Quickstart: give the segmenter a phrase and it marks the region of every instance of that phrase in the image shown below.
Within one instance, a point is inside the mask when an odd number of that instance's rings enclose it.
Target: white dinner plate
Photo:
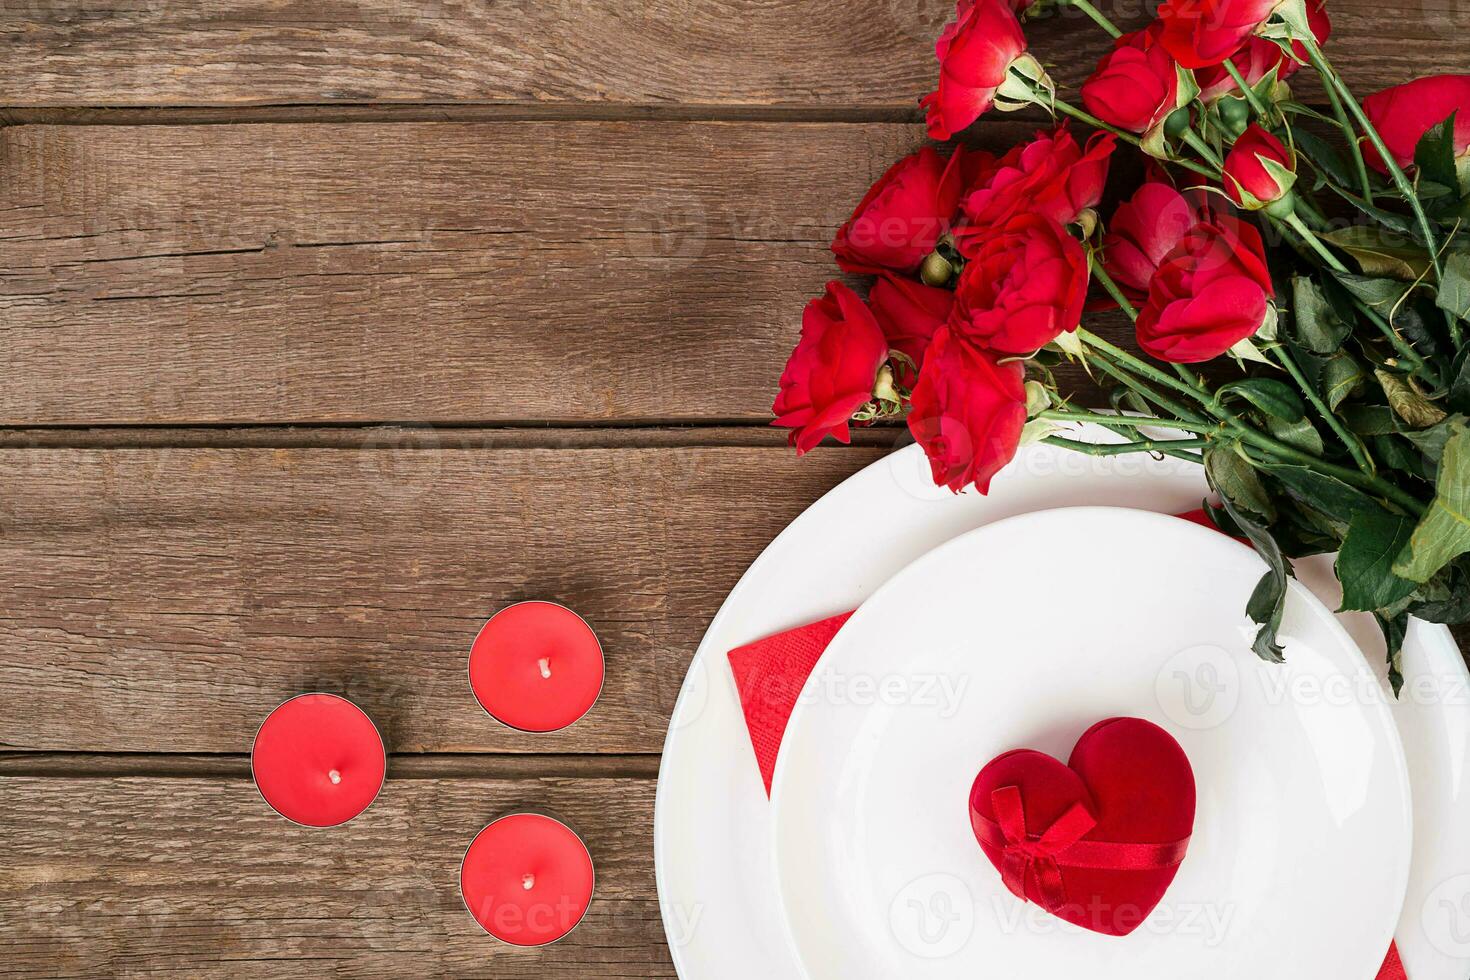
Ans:
[[[776,882],[770,859],[769,805],[744,724],[726,653],[738,645],[857,606],[904,565],[952,537],[1007,516],[1061,506],[1104,503],[1172,514],[1195,508],[1208,491],[1198,466],[1170,459],[1156,460],[1137,455],[1095,458],[1043,445],[1025,448],[995,480],[988,496],[934,488],[921,448],[912,445],[879,460],[833,489],[788,526],[750,567],[715,616],[693,659],[673,713],[661,763],[655,819],[655,855],[661,911],[674,964],[683,980],[787,980],[800,974],[777,907]],[[1463,980],[1470,972],[1470,818],[1470,675],[1446,628],[1415,621],[1404,644],[1405,697],[1392,705],[1409,762],[1415,808],[1415,848],[1409,888],[1397,939],[1412,980]],[[1330,558],[1297,562],[1298,576],[1331,607],[1339,600]],[[1382,679],[1381,645],[1371,616],[1350,613],[1340,617]],[[1108,431],[1089,427],[1086,438],[1116,441]]]
[[[1377,690],[1377,682],[1342,625],[1303,585],[1291,584],[1281,632],[1288,663],[1269,666],[1253,654],[1245,605],[1266,567],[1258,556],[1214,531],[1164,515],[1120,508],[1080,507],[1023,515],[962,535],[920,558],[872,595],[833,640],[806,684],[785,733],[772,792],[773,857],[787,922],[808,980],[959,980],[984,976],[1020,980],[1283,977],[1373,980],[1398,920],[1408,876],[1412,819],[1407,769],[1391,712],[1382,700],[1317,696],[1317,692]],[[1097,722],[1117,716],[1142,717],[1177,738],[1193,767],[1199,802],[1188,854],[1164,899],[1135,932],[1121,939],[1067,926],[1012,897],[976,843],[968,811],[970,785],[986,762],[1014,748],[1034,748],[1064,760],[1079,737]]]

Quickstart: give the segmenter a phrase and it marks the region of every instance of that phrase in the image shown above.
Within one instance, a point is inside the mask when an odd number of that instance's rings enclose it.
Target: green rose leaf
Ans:
[[[1324,234],[1320,236],[1348,252],[1359,264],[1365,275],[1388,277],[1409,283],[1421,277],[1432,265],[1428,250],[1394,233],[1387,233],[1379,227],[1366,225],[1354,225]]]
[[[1286,443],[1302,450],[1314,456],[1322,456],[1325,446],[1322,437],[1310,419],[1305,417],[1294,423],[1268,416],[1266,420],[1267,427],[1272,436]]]
[[[1403,613],[1391,617],[1375,613],[1375,618],[1384,637],[1387,651],[1388,675],[1395,697],[1399,696],[1404,680],[1402,673],[1401,652],[1408,625],[1408,615]]]
[[[1292,571],[1275,539],[1264,527],[1244,515],[1227,497],[1222,494],[1222,504],[1231,519],[1246,536],[1268,565],[1268,570],[1253,591],[1247,606],[1247,615],[1260,626],[1252,648],[1261,659],[1276,663],[1285,662],[1284,651],[1276,639],[1283,615],[1288,584]]]
[[[1466,347],[1456,358],[1452,368],[1448,396],[1448,401],[1451,407],[1458,411],[1470,411],[1470,347]]]
[[[1449,117],[1426,131],[1417,144],[1415,152],[1415,163],[1421,182],[1426,180],[1447,190],[1458,190],[1458,178],[1456,168],[1456,153],[1454,130],[1456,114],[1452,113]]]
[[[1376,513],[1360,513],[1353,516],[1336,561],[1337,576],[1343,587],[1343,600],[1339,611],[1370,611],[1385,608],[1405,598],[1415,591],[1417,584],[1393,573],[1393,562],[1410,540],[1414,527],[1412,519],[1380,511]]]
[[[1438,306],[1463,320],[1470,319],[1470,252],[1450,252],[1445,256],[1443,264],[1443,277],[1439,287],[1436,301]]]
[[[1463,425],[1455,425],[1445,444],[1436,481],[1436,497],[1416,528],[1407,547],[1401,552],[1393,567],[1395,574],[1419,583],[1425,583],[1454,559],[1470,550],[1470,481],[1470,431]]]
[[[1254,467],[1240,455],[1233,441],[1208,450],[1205,455],[1205,470],[1211,484],[1223,497],[1232,501],[1234,508],[1260,516],[1270,522],[1276,520],[1276,510]]]
[[[1404,432],[1400,434],[1408,440],[1422,453],[1436,464],[1442,459],[1445,447],[1456,429],[1464,426],[1468,420],[1465,415],[1457,414],[1425,429]]]
[[[1323,397],[1329,407],[1335,411],[1345,399],[1360,392],[1367,381],[1367,376],[1356,360],[1345,351],[1340,351],[1326,361],[1322,368],[1319,379],[1319,386]]]
[[[1365,493],[1334,477],[1304,466],[1292,465],[1269,465],[1266,471],[1285,485],[1291,495],[1307,505],[1323,513],[1348,521],[1361,514],[1377,515],[1384,512],[1382,505]]]
[[[1268,415],[1293,424],[1305,418],[1305,407],[1300,397],[1294,389],[1282,382],[1265,378],[1248,378],[1221,385],[1217,392],[1223,397],[1239,396]]]
[[[1352,294],[1387,318],[1393,309],[1410,289],[1411,285],[1393,279],[1338,272],[1333,272],[1334,278]]]
[[[1296,332],[1302,344],[1314,353],[1331,354],[1339,348],[1351,331],[1351,323],[1343,320],[1329,301],[1321,287],[1309,277],[1295,276],[1292,281]]]
[[[1464,567],[1467,563],[1463,558],[1452,563],[1417,590],[1407,612],[1426,621],[1450,625],[1456,625],[1470,620],[1470,587]]]
[[[1342,156],[1333,145],[1302,127],[1294,127],[1293,136],[1296,148],[1320,171],[1328,176],[1339,187],[1349,187],[1356,186],[1357,177]]]

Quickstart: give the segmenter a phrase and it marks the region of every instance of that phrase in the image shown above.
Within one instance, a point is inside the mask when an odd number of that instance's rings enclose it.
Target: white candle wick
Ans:
[[[542,658],[538,660],[538,666],[543,679],[549,679],[552,675],[549,658]]]
[[[528,891],[532,890],[536,881],[534,874],[527,874],[523,876],[522,883],[523,889]]]
[[[339,770],[334,769],[328,772],[328,777],[332,784],[336,785],[342,783],[342,776]]]

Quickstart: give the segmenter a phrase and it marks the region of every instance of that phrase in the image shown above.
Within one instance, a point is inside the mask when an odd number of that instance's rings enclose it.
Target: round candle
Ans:
[[[484,828],[469,846],[461,868],[461,893],[469,913],[492,937],[516,946],[539,946],[558,941],[572,931],[585,915],[594,891],[595,875],[591,857],[582,839],[567,826],[554,818],[534,813],[519,813],[502,817]]]
[[[600,695],[605,671],[602,650],[594,632],[578,614],[553,602],[529,601],[507,606],[485,623],[473,643],[469,663],[470,685],[480,705],[493,717],[511,728],[538,733],[555,731],[573,724],[589,711]]]
[[[335,695],[315,693],[296,696],[276,708],[261,725],[252,749],[252,773],[257,787],[267,804],[286,819],[308,827],[329,827],[344,823],[360,814],[373,802],[383,785],[386,769],[386,756],[381,736],[369,717],[353,703]]]

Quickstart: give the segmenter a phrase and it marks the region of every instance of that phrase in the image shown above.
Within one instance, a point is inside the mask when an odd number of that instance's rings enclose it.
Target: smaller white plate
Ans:
[[[962,536],[916,561],[875,593],[837,636],[813,673],[787,728],[772,793],[773,849],[782,910],[809,980],[872,980],[1001,977],[1011,980],[1286,977],[1372,980],[1403,906],[1411,848],[1410,793],[1403,752],[1390,712],[1380,698],[1305,696],[1307,689],[1377,690],[1377,682],[1336,618],[1302,586],[1293,582],[1283,626],[1288,665],[1263,665],[1249,649],[1254,631],[1242,611],[1265,566],[1253,552],[1208,529],[1157,514],[1108,508],[1073,508],[1012,518]],[[969,786],[983,764],[1009,748],[1036,748],[1065,761],[1077,737],[1099,719],[1122,715],[1140,716],[1165,727],[1181,742],[1195,771],[1199,804],[1190,852],[1165,900],[1132,936],[1113,939],[1072,927],[1012,898],[974,840],[966,811]]]

